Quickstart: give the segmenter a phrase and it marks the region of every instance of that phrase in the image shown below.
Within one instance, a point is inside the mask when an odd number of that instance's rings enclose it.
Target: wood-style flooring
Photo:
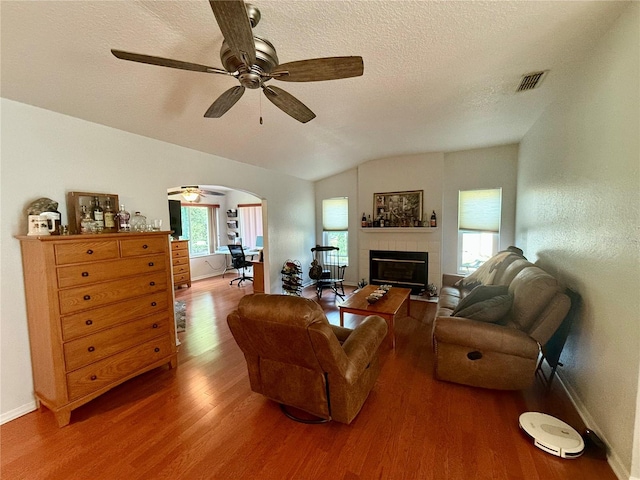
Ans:
[[[285,417],[276,404],[250,391],[244,358],[227,328],[226,317],[243,295],[252,293],[251,283],[229,286],[228,279],[216,278],[193,282],[192,287],[178,290],[175,298],[187,301],[187,331],[180,334],[178,369],[160,368],[137,377],[72,412],[70,425],[59,429],[52,413],[45,409],[30,413],[1,426],[1,479],[111,479],[345,479],[496,479],[516,480],[616,479],[607,462],[587,456],[572,460],[559,459],[534,447],[518,429],[518,417],[523,411],[542,411],[558,416],[580,431],[585,427],[558,388],[548,393],[539,385],[526,392],[490,391],[437,381],[432,376],[433,362],[429,333],[435,305],[422,302],[412,302],[411,317],[400,318],[396,325],[397,350],[385,349],[382,354],[382,372],[364,407],[350,426],[337,423],[314,425],[297,423]],[[321,302],[331,322],[338,324],[339,318],[333,294],[326,292]],[[361,317],[345,315],[345,326],[354,327]],[[314,299],[314,291],[308,287],[302,294]]]

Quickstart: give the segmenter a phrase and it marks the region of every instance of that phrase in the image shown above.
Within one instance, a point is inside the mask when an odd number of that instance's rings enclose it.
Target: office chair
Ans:
[[[232,263],[233,267],[239,272],[240,276],[232,280],[230,283],[231,286],[235,281],[238,281],[238,287],[246,280],[253,281],[253,277],[246,276],[245,269],[252,266],[251,262],[247,261],[244,253],[242,245],[228,245],[229,250],[232,258]]]

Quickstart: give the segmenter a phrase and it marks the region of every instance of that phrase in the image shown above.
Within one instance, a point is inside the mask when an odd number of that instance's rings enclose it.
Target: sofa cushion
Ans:
[[[512,295],[507,293],[503,295],[498,295],[493,297],[473,304],[456,312],[454,316],[467,318],[468,319],[494,323],[502,320],[509,311],[511,307],[513,299]]]
[[[496,284],[495,278],[500,277],[503,271],[507,268],[509,264],[518,259],[522,259],[523,257],[510,251],[502,251],[489,259],[468,276],[458,281],[454,285],[461,288],[471,289],[478,285],[491,285]]]
[[[509,292],[513,294],[514,298],[512,308],[510,314],[511,319],[520,330],[528,333],[540,314],[556,295],[561,292],[561,288],[556,279],[537,266],[530,266],[523,269],[518,273],[509,286]]]
[[[454,317],[460,311],[469,307],[476,303],[481,302],[500,295],[507,295],[509,291],[507,286],[481,285],[476,287],[458,303],[453,312]]]

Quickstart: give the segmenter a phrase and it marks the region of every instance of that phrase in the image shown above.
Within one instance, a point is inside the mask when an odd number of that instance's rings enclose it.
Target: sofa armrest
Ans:
[[[361,373],[366,369],[377,352],[380,345],[386,337],[388,329],[386,321],[381,317],[373,315],[365,318],[352,332],[343,344],[343,349],[348,359],[347,371],[345,373],[345,377],[348,381],[352,381],[358,378]]]
[[[465,276],[460,274],[443,274],[442,279],[442,286],[445,287],[447,286],[452,287],[458,281],[464,278],[465,278]]]
[[[527,334],[517,329],[501,325],[473,320],[460,317],[439,317],[434,320],[433,338],[434,344],[437,349],[437,343],[446,343],[460,345],[479,350],[492,351],[527,358],[537,358],[540,348],[537,342]]]

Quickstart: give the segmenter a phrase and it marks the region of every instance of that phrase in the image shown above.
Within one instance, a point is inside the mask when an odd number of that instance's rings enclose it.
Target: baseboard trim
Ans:
[[[37,406],[35,400],[34,401],[23,405],[6,413],[0,414],[0,425],[4,424],[36,410],[37,410]]]
[[[615,450],[611,447],[611,443],[605,437],[595,421],[577,394],[573,389],[568,382],[563,379],[559,371],[556,371],[556,378],[559,382],[576,410],[585,424],[599,436],[609,447],[609,453],[607,457],[607,461],[610,466],[619,480],[640,480],[631,476],[629,471],[625,468]]]

